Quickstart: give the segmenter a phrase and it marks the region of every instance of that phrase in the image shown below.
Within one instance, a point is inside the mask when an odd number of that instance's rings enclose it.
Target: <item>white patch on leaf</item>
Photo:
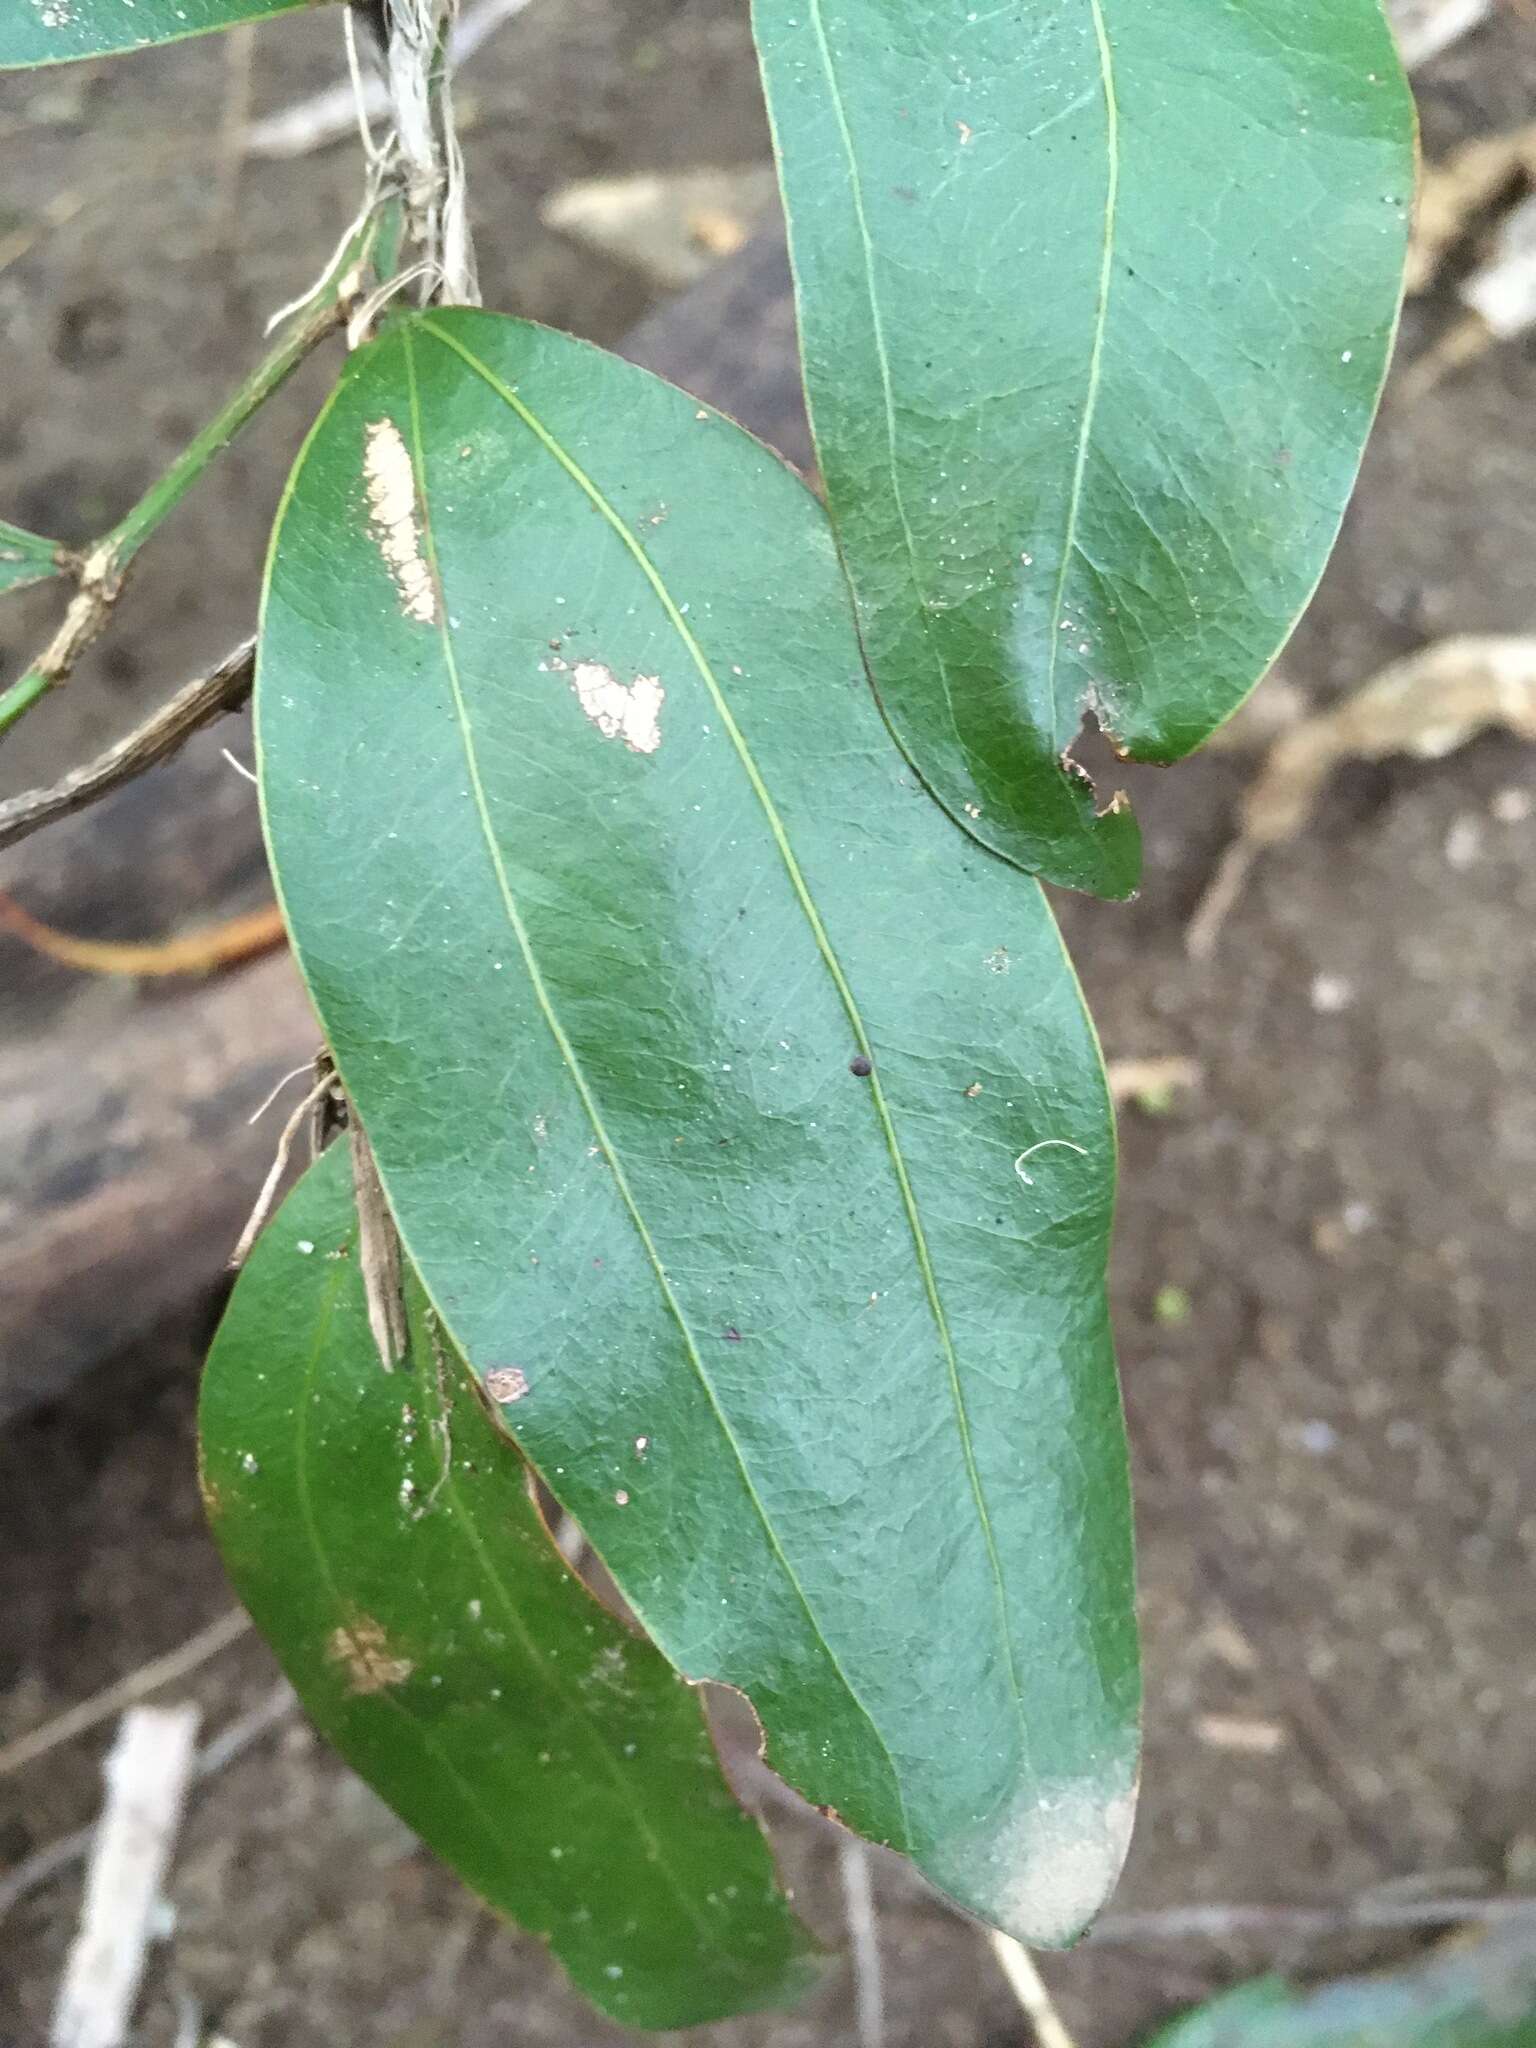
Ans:
[[[422,528],[413,466],[400,430],[391,419],[372,421],[366,427],[364,472],[371,526],[381,554],[398,591],[403,612],[422,624],[434,624],[437,618],[437,602],[431,574],[422,552]]]
[[[1135,1811],[1134,1786],[1112,1793],[1101,1778],[1091,1777],[1042,1792],[1033,1787],[983,1832],[965,1843],[962,1854],[946,1856],[944,1872],[934,1872],[971,1909],[1029,1947],[1067,1946],[1086,1928],[1112,1891],[1128,1851]]]
[[[660,715],[666,692],[657,676],[637,676],[631,685],[625,686],[608,666],[592,661],[577,662],[570,672],[571,685],[585,714],[606,739],[619,738],[633,751],[647,755],[656,752],[661,744]]]

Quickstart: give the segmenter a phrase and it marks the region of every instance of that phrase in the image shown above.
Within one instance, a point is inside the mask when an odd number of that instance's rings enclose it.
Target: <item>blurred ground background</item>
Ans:
[[[1304,837],[1261,860],[1207,963],[1185,957],[1184,928],[1225,847],[1257,757],[1237,749],[1133,782],[1147,828],[1147,888],[1133,907],[1060,906],[1111,1058],[1182,1057],[1200,1068],[1164,1115],[1129,1103],[1114,1292],[1138,1477],[1148,1684],[1146,1798],[1120,1905],[1337,1899],[1416,1873],[1447,1891],[1536,1886],[1536,1258],[1536,756],[1494,733],[1446,757],[1345,768]],[[354,204],[356,161],[348,146],[231,168],[220,130],[234,72],[222,41],[0,83],[0,510],[31,528],[83,540],[120,513],[251,361],[264,315],[308,284]],[[454,2048],[618,2041],[568,1990],[541,1950],[483,1915],[294,1720],[198,1795],[174,1873],[175,1937],[161,1953],[141,2039],[171,2043],[183,1990],[238,2048]],[[664,296],[655,276],[543,226],[540,202],[576,177],[765,162],[767,150],[744,9],[736,0],[534,0],[470,66],[468,151],[487,301],[614,342]],[[23,1730],[189,1635],[230,1603],[200,1516],[190,1436],[196,1365],[209,1308],[201,1305],[0,1433],[0,1739]],[[1510,342],[1419,392],[1399,371],[1335,565],[1283,668],[1295,708],[1333,702],[1394,657],[1451,633],[1536,630],[1536,343]],[[312,363],[154,545],[115,625],[69,692],[6,744],[2,789],[20,788],[118,732],[247,629],[279,478],[329,370]],[[891,2048],[1002,2048],[1029,2035],[979,1939],[879,1860],[876,1883]],[[1329,1942],[1163,1943],[1081,1951],[1046,1968],[1083,2048],[1115,2048],[1164,2013],[1269,1960],[1306,1971],[1401,1954],[1407,1936]],[[1530,120],[1536,107],[1536,23],[1513,3],[1418,74],[1427,157]],[[18,1903],[0,1926],[0,2045],[40,2043],[79,1894],[69,1874]],[[105,1730],[0,1783],[0,1871],[94,1815]],[[249,82],[257,116],[335,77],[335,17],[320,13],[259,32]],[[854,2038],[849,1972],[840,1965],[804,2010],[700,2033],[721,2048],[815,2048]],[[835,1947],[843,1942],[835,1840],[814,1816],[772,1812],[806,1914]],[[275,1674],[248,1638],[197,1676],[210,1730],[264,1695]],[[0,938],[0,1015],[27,1025],[39,985],[68,979]],[[0,610],[0,671],[17,672],[57,603],[46,588]],[[1409,308],[1399,364],[1412,366],[1460,316],[1448,280]],[[92,900],[28,899],[73,929],[131,937],[98,880]],[[263,900],[259,862],[246,852],[219,876],[219,908]],[[251,792],[229,776],[235,844],[249,850]],[[160,928],[207,913],[187,875]],[[68,826],[26,849],[69,872]]]

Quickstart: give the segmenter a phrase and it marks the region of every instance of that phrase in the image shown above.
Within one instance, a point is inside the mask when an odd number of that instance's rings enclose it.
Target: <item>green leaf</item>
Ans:
[[[0,595],[61,574],[60,544],[0,520]]]
[[[1274,1975],[1239,1986],[1158,2031],[1146,2048],[1536,2048],[1536,1921],[1530,1926],[1505,1928],[1478,1942],[1465,1942],[1414,1960],[1394,1972],[1342,1979],[1307,1990],[1295,1989]]]
[[[4,21],[0,23],[0,71],[128,52],[268,18],[317,4],[319,0],[5,0]]]
[[[875,685],[897,737],[937,797],[984,844],[1048,879],[1117,896],[1136,885],[1137,827],[1123,808],[1095,818],[1088,787],[1061,764],[1090,712],[1130,758],[1167,763],[1188,753],[1231,713],[1273,659],[1317,583],[1352,486],[1394,333],[1413,180],[1414,114],[1378,0],[1109,0],[978,8],[968,0],[754,0],[755,23],[787,204],[808,392],[820,463]]]
[[[407,1279],[412,1341],[408,1369],[385,1374],[369,1332],[344,1144],[323,1155],[265,1232],[237,1286],[207,1368],[201,1403],[202,1473],[211,1524],[234,1583],[324,1736],[490,1904],[543,1935],[589,1998],[625,2025],[673,2029],[795,1997],[813,1976],[808,1943],[779,1896],[763,1836],[732,1800],[694,1698],[655,1653],[597,1605],[555,1552],[527,1490],[525,1464],[493,1422],[459,1361],[438,1342],[413,1275]]]
[[[871,702],[825,516],[797,478],[733,425],[633,366],[525,322],[462,310],[409,319],[355,357],[296,469],[274,540],[259,661],[257,721],[269,845],[299,957],[412,1257],[447,1326],[492,1387],[514,1386],[506,1420],[675,1665],[748,1694],[782,1773],[861,1832],[908,1850],[934,1881],[983,1917],[1040,1942],[1074,1935],[1114,1880],[1128,1834],[1135,1776],[1137,1684],[1125,1451],[1103,1291],[1114,1165],[1113,1119],[1082,998],[1039,889],[960,835],[914,783]]]

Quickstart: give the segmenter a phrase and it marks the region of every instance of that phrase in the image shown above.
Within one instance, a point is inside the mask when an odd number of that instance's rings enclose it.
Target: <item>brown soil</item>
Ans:
[[[1130,909],[1062,905],[1110,1055],[1191,1054],[1206,1079],[1168,1118],[1129,1112],[1114,1290],[1139,1477],[1148,1686],[1146,1803],[1121,1903],[1331,1898],[1406,1872],[1529,1883],[1536,1860],[1535,1293],[1536,803],[1531,751],[1492,737],[1445,761],[1346,772],[1305,840],[1262,862],[1211,966],[1186,961],[1181,928],[1226,837],[1250,763],[1225,753],[1134,784],[1148,827],[1148,888]],[[293,165],[249,165],[230,208],[214,174],[225,51],[212,41],[153,57],[8,82],[0,92],[0,256],[30,226],[41,238],[0,270],[8,377],[0,407],[0,506],[29,525],[81,538],[112,517],[221,395],[267,309],[305,285],[348,209],[355,167],[346,146]],[[174,1882],[178,1921],[141,2039],[169,2042],[179,1984],[240,2048],[461,2048],[619,2040],[572,1996],[538,1946],[494,1926],[297,1724],[250,1754],[197,1800]],[[186,1636],[229,1601],[197,1507],[189,1439],[197,1333],[175,1331],[152,1366],[132,1360],[0,1438],[0,1734],[25,1727]],[[538,196],[569,177],[608,169],[754,160],[765,150],[743,9],[720,0],[536,0],[474,66],[472,153],[488,299],[612,340],[648,307],[645,280],[558,242],[537,225]],[[1536,354],[1503,348],[1411,408],[1389,405],[1339,557],[1285,668],[1323,702],[1398,652],[1449,631],[1532,629]],[[114,730],[244,628],[278,476],[318,385],[307,375],[177,519],[64,713],[34,718],[5,757],[10,786]],[[977,1940],[882,1860],[879,1879],[892,2048],[979,2048],[1025,2038],[1019,2016]],[[1082,1952],[1048,1967],[1085,2048],[1124,2041],[1162,2012],[1276,1952],[1192,1947]],[[1536,93],[1536,39],[1512,10],[1421,80],[1429,150],[1526,118]],[[78,1896],[68,1879],[37,1893],[5,1926],[0,2043],[39,2043]],[[16,1859],[92,1814],[100,1738],[0,1785],[0,1859]],[[265,109],[334,74],[334,22],[316,17],[262,32],[254,86]],[[802,2012],[708,2031],[708,2042],[792,2048],[851,2038],[849,1978],[842,1964]],[[822,1823],[775,1816],[786,1859],[816,1925],[840,1942],[835,1850]],[[212,1727],[259,1695],[271,1671],[248,1642],[198,1682]],[[0,612],[0,667],[12,671],[49,610],[46,593]],[[1275,1724],[1268,1752],[1226,1747],[1208,1715]],[[1278,1957],[1307,1967],[1392,1953],[1381,1939]],[[1438,298],[1411,314],[1403,348],[1411,358],[1451,315]],[[67,193],[83,204],[55,228],[44,210]]]

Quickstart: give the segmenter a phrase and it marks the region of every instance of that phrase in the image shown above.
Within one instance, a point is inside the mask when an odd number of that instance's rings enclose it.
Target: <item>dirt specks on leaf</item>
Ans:
[[[437,602],[431,575],[423,555],[421,521],[413,467],[403,437],[394,422],[386,418],[370,422],[365,429],[364,473],[371,525],[382,556],[395,584],[404,614],[426,625],[437,622]]]
[[[411,1676],[415,1668],[413,1660],[393,1654],[380,1623],[365,1615],[360,1615],[349,1623],[338,1626],[327,1639],[326,1654],[330,1660],[346,1668],[349,1692],[358,1695],[374,1695],[401,1684]]]
[[[649,755],[657,751],[661,743],[660,715],[666,692],[657,676],[637,676],[631,685],[622,684],[612,670],[599,662],[578,662],[570,672],[571,685],[585,714],[605,739],[620,738],[631,751]]]

